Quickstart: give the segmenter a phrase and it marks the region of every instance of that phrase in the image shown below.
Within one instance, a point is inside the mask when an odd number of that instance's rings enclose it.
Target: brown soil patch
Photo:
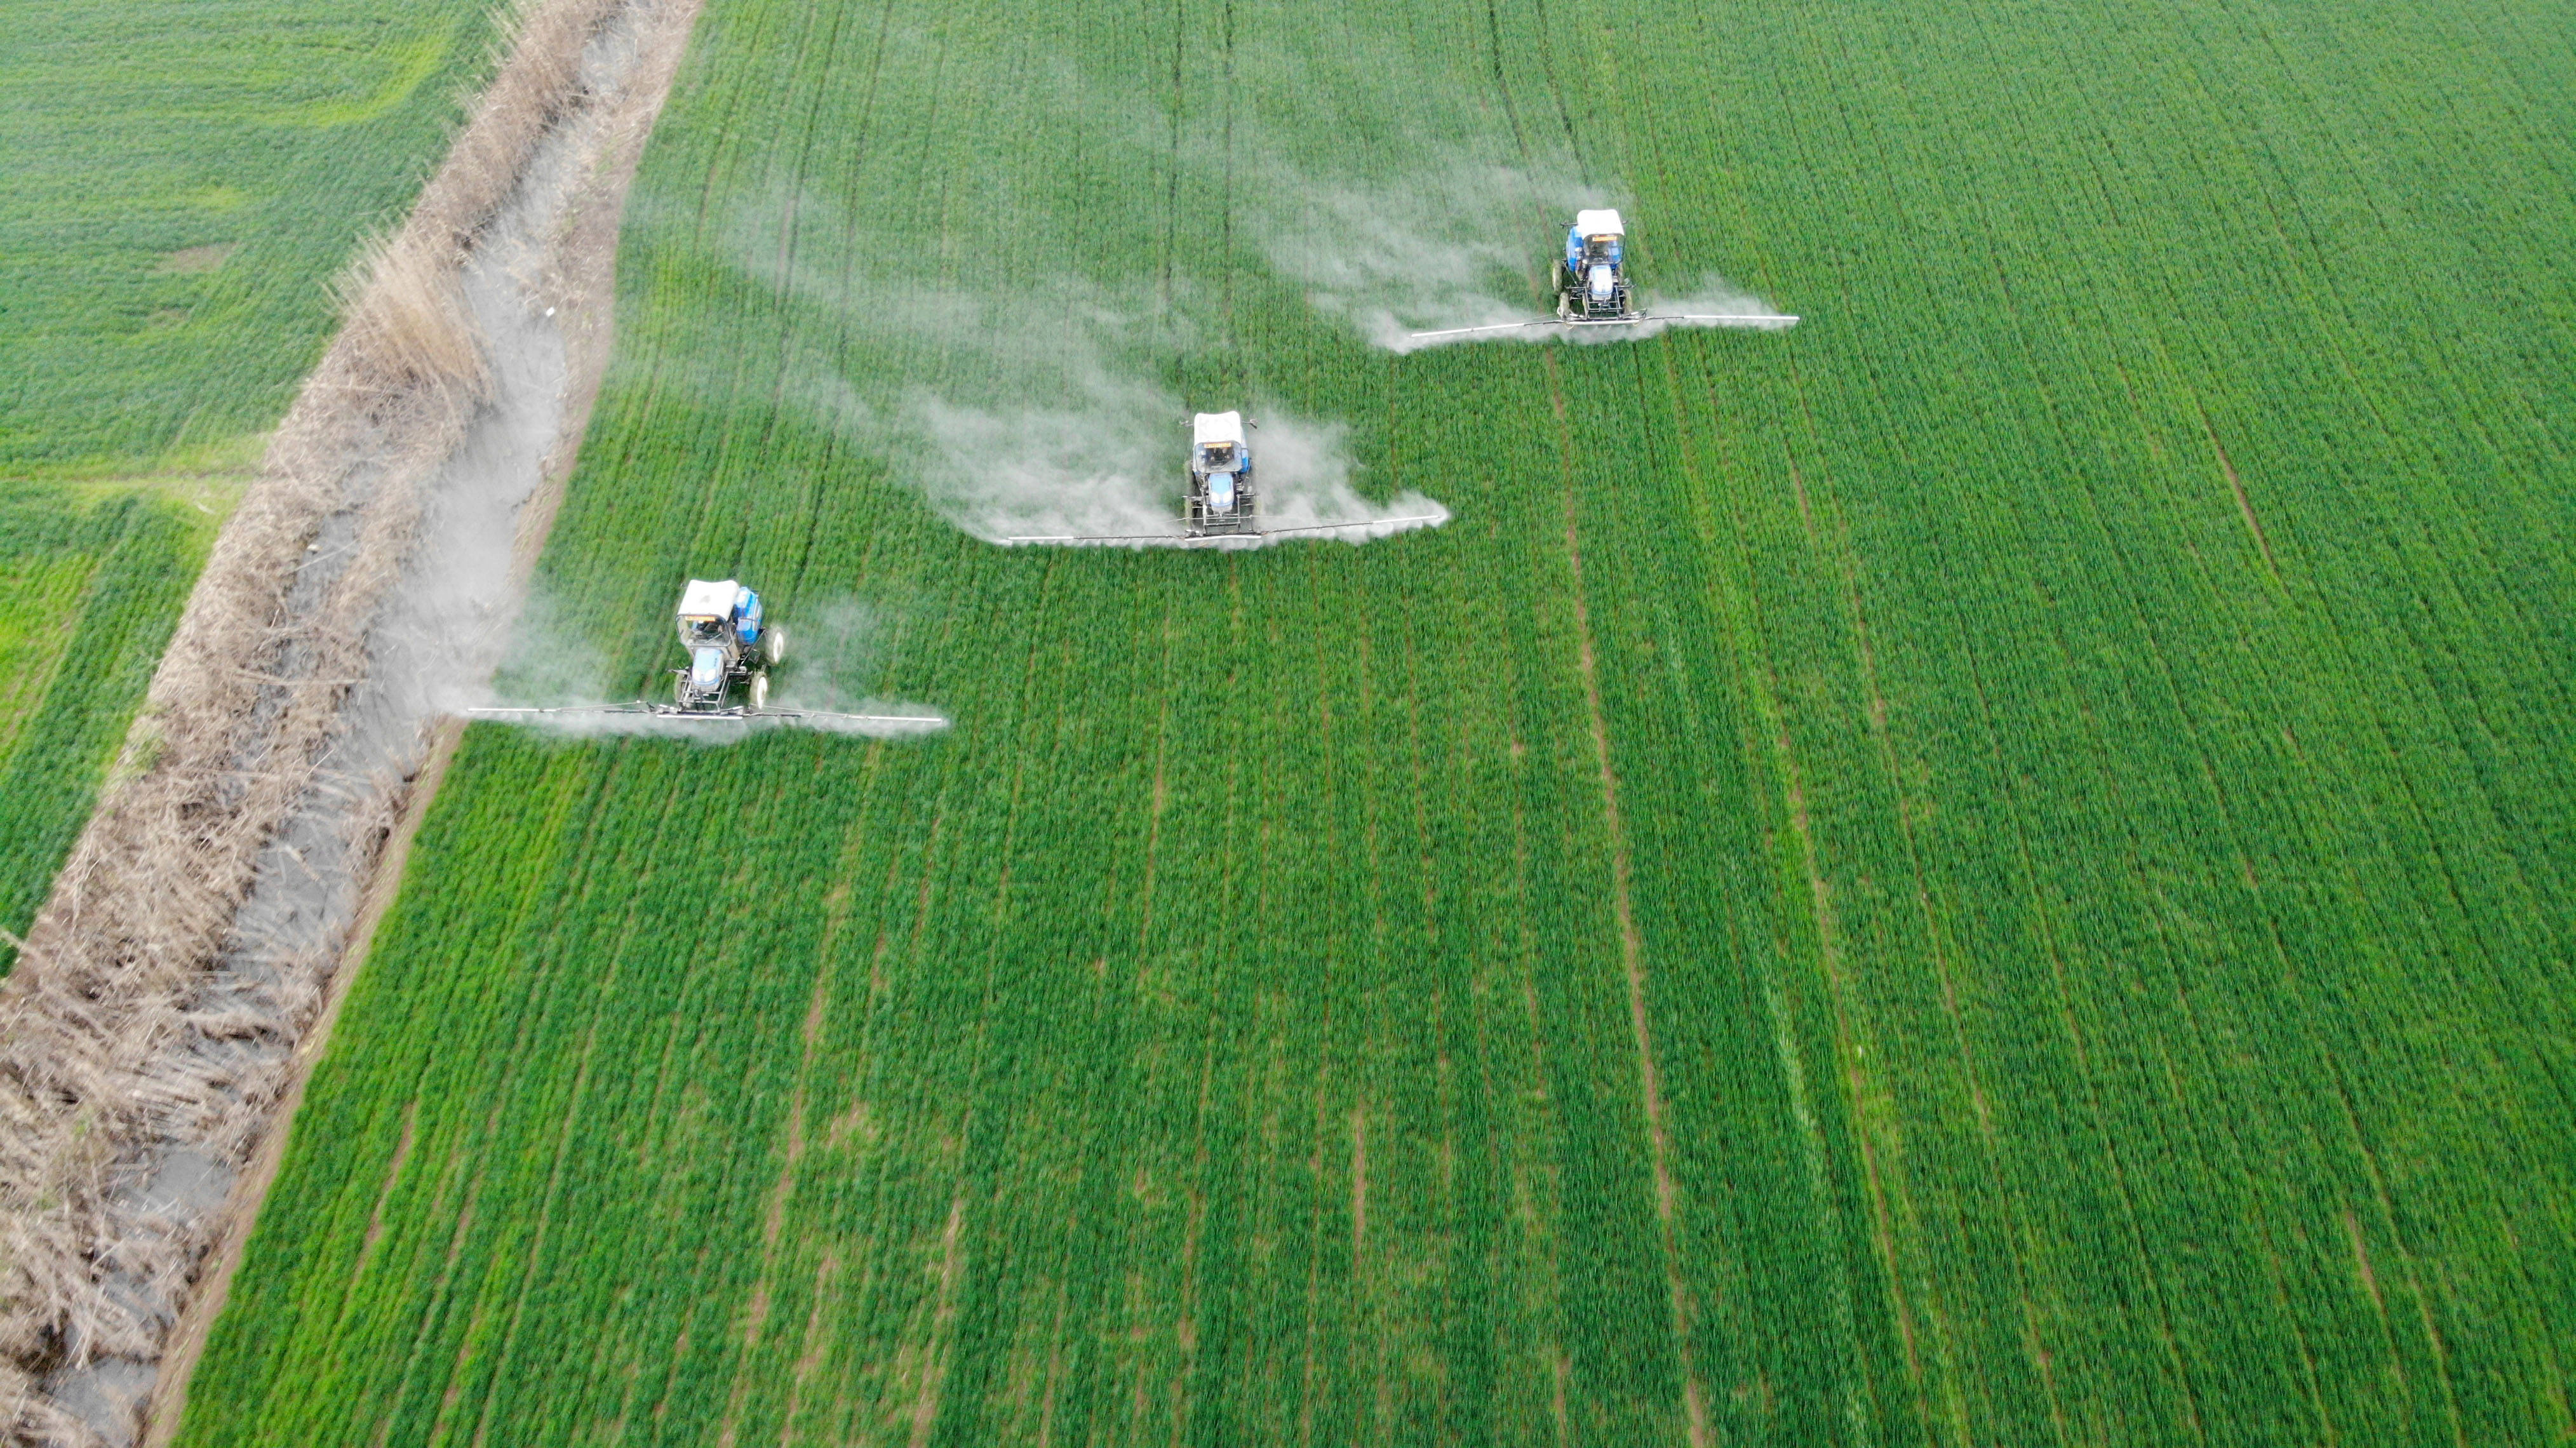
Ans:
[[[155,269],[160,274],[204,274],[220,269],[239,249],[239,242],[228,242],[184,248],[167,254]]]

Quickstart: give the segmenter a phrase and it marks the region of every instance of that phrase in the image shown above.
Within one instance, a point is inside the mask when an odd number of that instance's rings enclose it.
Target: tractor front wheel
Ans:
[[[764,650],[767,661],[773,666],[782,662],[787,645],[785,632],[782,627],[772,626],[764,638]]]

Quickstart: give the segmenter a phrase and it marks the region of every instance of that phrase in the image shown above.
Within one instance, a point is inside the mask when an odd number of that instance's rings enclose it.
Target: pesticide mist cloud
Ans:
[[[796,359],[785,398],[886,464],[897,479],[920,490],[935,511],[969,535],[998,544],[1108,539],[1130,547],[1192,546],[1179,529],[1192,402],[1159,379],[1176,357],[1210,355],[1223,349],[1201,317],[1216,310],[1180,278],[1118,288],[1063,275],[1014,289],[921,291],[889,296],[852,290],[839,271],[782,259],[773,232],[744,221],[728,248],[735,267],[795,300],[810,330],[840,344]],[[1198,400],[1210,410],[1242,410],[1257,426],[1251,445],[1266,520],[1274,530],[1346,525],[1286,536],[1356,542],[1447,521],[1447,509],[1417,492],[1377,502],[1359,492],[1345,428],[1299,417],[1257,395]],[[807,196],[791,210],[829,235],[853,224],[828,201]]]
[[[1301,286],[1316,309],[1344,320],[1375,346],[1410,352],[1409,332],[1516,322],[1535,316],[1528,298],[1545,287],[1550,220],[1602,199],[1569,176],[1542,176],[1514,166],[1451,162],[1377,184],[1308,176],[1280,157],[1266,167],[1277,179],[1262,195],[1251,233],[1277,273]]]
[[[553,596],[532,590],[520,601],[516,617],[508,625],[506,646],[495,669],[478,682],[446,682],[438,702],[443,713],[460,714],[470,709],[496,705],[604,704],[632,699],[612,692],[613,669],[607,653],[582,631]]]
[[[1661,321],[1615,329],[1570,329],[1542,326],[1426,338],[1415,334],[1540,321],[1551,315],[1548,289],[1564,226],[1577,209],[1613,204],[1613,198],[1572,178],[1518,166],[1452,160],[1425,164],[1411,174],[1374,182],[1335,181],[1306,174],[1281,158],[1268,160],[1275,182],[1264,190],[1251,232],[1276,272],[1300,286],[1317,310],[1342,319],[1372,345],[1400,353],[1467,342],[1571,340],[1590,344],[1633,341],[1676,326],[1783,328],[1795,319],[1715,275],[1686,298],[1643,297],[1649,311],[1744,315],[1759,320]]]
[[[998,544],[1113,538],[1120,547],[1186,546],[1176,522],[1186,478],[1189,404],[1124,361],[1127,346],[1182,321],[1117,308],[1069,283],[1054,290],[1081,296],[1078,305],[1050,305],[1051,329],[1011,326],[1006,315],[985,318],[987,330],[952,333],[952,345],[979,347],[1009,393],[1058,401],[969,401],[924,386],[910,389],[877,432],[877,440],[943,516],[971,535]],[[1251,446],[1266,520],[1273,529],[1349,524],[1326,535],[1354,542],[1448,521],[1447,509],[1416,492],[1378,503],[1357,492],[1345,427],[1308,421],[1251,397],[1241,405],[1255,425]]]
[[[700,746],[723,746],[784,728],[877,739],[915,737],[947,729],[947,716],[921,705],[860,692],[860,680],[875,676],[898,640],[893,618],[850,599],[828,600],[800,611],[789,633],[791,649],[768,704],[772,714],[742,719],[590,711],[633,706],[639,697],[618,687],[619,667],[547,595],[529,597],[512,632],[509,658],[486,687],[451,689],[441,706],[452,714],[490,707],[553,710],[483,719],[566,738],[642,737],[681,740]],[[657,668],[642,691],[644,701],[669,702],[669,676]],[[783,717],[803,709],[853,717]]]
[[[1187,415],[1177,398],[1155,392],[1079,412],[1041,409],[1000,410],[960,407],[928,394],[911,398],[906,415],[928,446],[921,460],[930,493],[942,512],[969,532],[991,542],[1052,544],[1107,539],[1129,547],[1188,546],[1175,529],[1175,511],[1184,480]],[[1448,522],[1448,509],[1414,490],[1380,504],[1357,492],[1343,426],[1309,422],[1281,411],[1255,408],[1251,447],[1266,526],[1291,537],[1361,541]],[[1261,546],[1273,537],[1225,539],[1227,547]]]

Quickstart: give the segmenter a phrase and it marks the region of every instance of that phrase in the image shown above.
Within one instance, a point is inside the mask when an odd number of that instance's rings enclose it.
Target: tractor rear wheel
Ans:
[[[759,713],[765,709],[769,690],[769,678],[765,672],[754,676],[750,689],[750,712]]]

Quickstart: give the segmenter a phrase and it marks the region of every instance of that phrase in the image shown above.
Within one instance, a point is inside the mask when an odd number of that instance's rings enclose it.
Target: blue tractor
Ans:
[[[1260,531],[1248,435],[1241,414],[1232,412],[1195,414],[1184,529],[1192,537]]]
[[[1726,325],[1775,330],[1797,325],[1798,316],[1771,311],[1749,296],[1735,301],[1758,310],[1653,313],[1640,309],[1624,265],[1624,227],[1618,210],[1580,209],[1567,233],[1563,257],[1553,264],[1556,302],[1554,318],[1445,328],[1409,333],[1408,341],[1419,343],[1540,329],[1576,330],[1585,328],[1660,325]]]
[[[687,666],[676,669],[672,700],[637,699],[631,702],[477,706],[460,711],[470,718],[543,725],[557,721],[579,728],[578,720],[624,717],[673,722],[679,728],[721,731],[785,725],[837,732],[889,736],[944,729],[949,721],[935,713],[849,713],[806,708],[768,706],[772,670],[782,662],[787,643],[783,627],[765,621],[762,597],[734,580],[688,580],[676,612],[677,633],[689,657]]]
[[[760,595],[729,579],[720,581],[689,580],[677,610],[678,637],[689,652],[689,665],[675,671],[675,700],[679,710],[692,713],[759,712],[766,706],[770,669],[782,661],[786,644],[783,628],[764,624]],[[728,696],[737,685],[745,687],[745,706],[732,705]]]
[[[1623,323],[1639,319],[1622,259],[1624,230],[1619,212],[1608,209],[1580,210],[1567,234],[1566,253],[1556,269],[1558,319],[1568,323]]]

